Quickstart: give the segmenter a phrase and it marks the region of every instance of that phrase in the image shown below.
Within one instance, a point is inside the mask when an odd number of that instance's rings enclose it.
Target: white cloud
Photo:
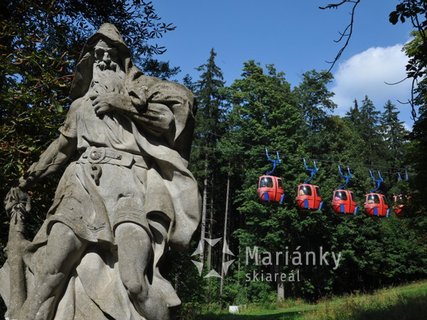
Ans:
[[[379,110],[382,110],[387,100],[391,100],[402,111],[401,115],[406,121],[406,109],[410,108],[401,106],[397,101],[407,101],[409,97],[411,83],[408,79],[402,83],[394,85],[389,85],[385,83],[395,83],[405,78],[405,67],[408,59],[402,51],[402,45],[398,44],[390,47],[374,47],[353,56],[339,65],[337,72],[334,74],[335,80],[331,89],[335,94],[333,99],[338,106],[336,113],[340,115],[345,114],[353,104],[354,98],[360,102],[367,95],[374,103]]]

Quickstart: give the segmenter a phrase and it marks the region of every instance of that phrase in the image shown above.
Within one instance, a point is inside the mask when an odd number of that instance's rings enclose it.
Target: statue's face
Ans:
[[[116,71],[118,65],[120,65],[120,61],[118,55],[118,50],[115,48],[110,46],[109,44],[102,40],[99,40],[94,48],[95,64],[102,70],[106,70],[108,69]]]

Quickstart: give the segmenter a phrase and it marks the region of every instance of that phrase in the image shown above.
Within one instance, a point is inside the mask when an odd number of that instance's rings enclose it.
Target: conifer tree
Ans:
[[[397,173],[401,171],[403,175],[403,165],[405,162],[405,148],[408,141],[409,133],[405,128],[403,122],[399,120],[398,116],[400,112],[399,112],[394,104],[390,100],[384,105],[384,110],[381,116],[381,131],[388,155],[387,157],[389,170],[390,175],[396,177]]]
[[[328,113],[336,108],[336,104],[330,99],[333,97],[334,93],[328,90],[327,86],[333,79],[332,73],[324,71],[318,72],[314,70],[303,73],[303,80],[294,90],[298,103],[304,114],[304,118],[308,127],[314,132],[320,129]]]
[[[372,101],[366,95],[362,102],[360,109],[356,100],[353,108],[346,114],[346,118],[353,126],[364,142],[364,148],[359,151],[365,153],[365,164],[367,168],[376,169],[371,166],[378,165],[384,157],[385,148],[382,142],[380,122],[380,112],[375,107]]]
[[[218,220],[218,215],[223,213],[222,209],[224,206],[222,199],[226,195],[219,191],[224,189],[224,179],[220,181],[219,160],[218,162],[217,142],[224,132],[223,100],[221,91],[224,87],[224,83],[222,72],[215,62],[216,54],[215,50],[211,49],[209,57],[206,63],[196,69],[201,72],[200,79],[192,84],[196,95],[198,110],[197,109],[196,120],[197,126],[195,132],[195,137],[192,157],[193,169],[202,187],[202,210],[201,239],[206,238],[212,238],[215,232],[214,227],[214,221]],[[207,265],[210,270],[212,261],[211,247],[208,246],[208,254]],[[202,240],[202,251],[204,260],[204,243]],[[215,265],[219,264],[218,258]],[[222,223],[218,228],[222,228]]]

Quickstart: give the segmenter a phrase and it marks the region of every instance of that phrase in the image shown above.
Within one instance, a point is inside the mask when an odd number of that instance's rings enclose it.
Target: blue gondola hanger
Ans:
[[[393,195],[393,210],[397,216],[401,216],[404,212],[407,204],[411,198],[410,195],[402,191],[400,193],[396,194]],[[408,172],[406,167],[405,170],[405,174],[403,179],[400,171],[396,173],[398,178],[397,180],[399,184],[407,184],[408,181],[409,183],[409,177]]]
[[[347,174],[344,173],[339,164],[338,169],[340,175],[344,180],[344,184],[340,185],[333,193],[332,204],[332,208],[335,213],[339,214],[354,215],[358,214],[359,209],[356,202],[354,199],[353,191],[347,190],[347,186],[350,180],[353,176],[349,167],[347,167]]]
[[[338,165],[338,168],[340,176],[345,180],[344,184],[340,185],[337,189],[346,189],[347,186],[349,182],[353,177],[353,175],[349,167],[347,167],[347,170],[348,174],[345,174],[343,173],[340,165]]]
[[[313,166],[312,168],[308,167],[307,163],[306,162],[305,158],[303,158],[304,166],[306,170],[310,172],[310,177],[309,177],[303,182],[306,184],[310,182],[314,177],[315,175],[318,171],[318,169],[315,161],[313,161]]]
[[[404,179],[407,183],[409,180],[409,175],[407,170],[405,167],[405,179]],[[399,182],[403,181],[402,174],[401,176],[400,170],[398,173],[397,171],[398,181]]]
[[[284,192],[281,178],[274,175],[277,165],[281,163],[281,161],[278,150],[276,153],[276,159],[271,158],[266,147],[265,148],[265,153],[268,161],[272,162],[273,166],[272,170],[266,172],[265,175],[260,176],[258,180],[258,187],[257,191],[259,199],[264,202],[277,202],[281,204],[283,203],[285,196]]]
[[[276,151],[276,159],[272,159],[269,154],[268,151],[267,147],[265,147],[265,153],[268,161],[272,162],[273,166],[272,170],[266,172],[266,175],[274,175],[275,170],[276,170],[277,165],[281,163],[281,159],[280,158],[279,153],[280,152]]]
[[[381,188],[381,184],[384,180],[383,179],[380,171],[378,171],[378,178],[376,178],[372,170],[368,170],[372,179],[376,183],[376,188],[370,191],[370,193],[366,195],[366,200],[364,206],[365,211],[368,215],[372,216],[385,217],[390,217],[390,209],[388,205],[384,195],[380,193],[375,193]]]
[[[310,172],[310,176],[306,179],[303,184],[299,184],[297,188],[297,193],[296,200],[297,206],[301,209],[306,210],[317,211],[321,211],[323,204],[322,199],[320,195],[320,191],[318,186],[310,184],[309,183],[314,177],[318,170],[317,164],[313,160],[313,167],[309,167],[306,161],[303,157],[303,161],[305,169]]]
[[[376,188],[369,191],[372,193],[373,193],[379,190],[382,182],[384,181],[382,177],[381,173],[378,169],[378,179],[376,179],[372,170],[369,170],[370,175],[372,179],[375,183],[376,184]]]

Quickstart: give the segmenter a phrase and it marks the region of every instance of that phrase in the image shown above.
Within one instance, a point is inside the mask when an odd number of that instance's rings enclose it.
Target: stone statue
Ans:
[[[180,301],[172,286],[160,273],[159,267],[168,249],[186,248],[200,220],[200,202],[196,181],[187,168],[194,123],[192,93],[182,85],[143,75],[132,63],[129,50],[116,28],[110,24],[103,24],[95,34],[88,39],[79,59],[71,89],[72,104],[57,138],[19,181],[19,187],[11,189],[5,200],[7,210],[11,215],[8,260],[0,271],[0,292],[8,307],[7,319],[24,320],[110,320],[158,320],[169,319],[169,307],[179,305]],[[37,181],[67,164],[67,166],[57,188],[53,203],[41,228],[31,243],[23,238],[22,216],[29,208],[28,192]]]

